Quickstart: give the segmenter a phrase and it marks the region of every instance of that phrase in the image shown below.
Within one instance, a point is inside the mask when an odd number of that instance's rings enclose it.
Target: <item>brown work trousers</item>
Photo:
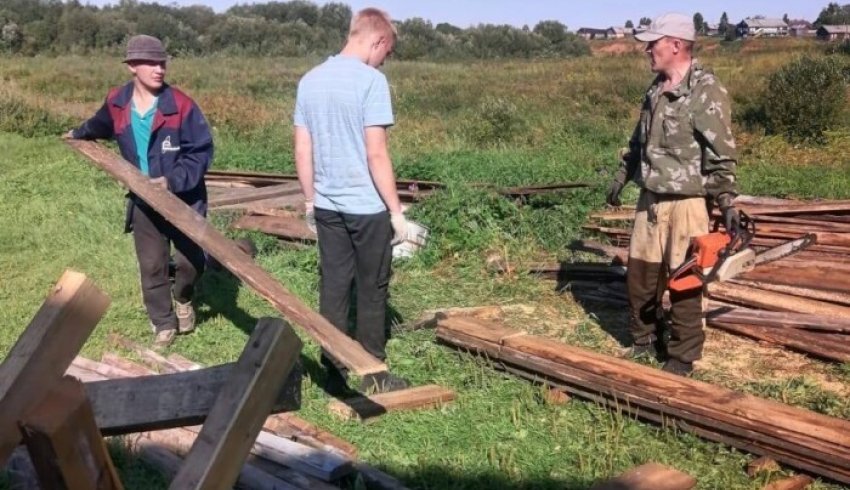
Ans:
[[[709,220],[705,197],[664,196],[643,189],[639,199],[630,245],[627,280],[630,314],[630,329],[636,344],[648,344],[663,333],[658,327],[663,324],[662,296],[667,287],[669,273],[679,267],[686,259],[691,238],[709,233]],[[703,330],[704,320],[701,288],[693,291],[682,293],[670,292],[671,307],[669,322],[671,336],[667,345],[667,355],[683,362],[692,362],[701,358],[705,335]]]

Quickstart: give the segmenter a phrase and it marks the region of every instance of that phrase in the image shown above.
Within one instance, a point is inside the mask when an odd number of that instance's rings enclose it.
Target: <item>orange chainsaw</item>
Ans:
[[[757,254],[750,246],[756,232],[755,224],[749,216],[740,212],[740,226],[733,233],[719,231],[720,220],[716,221],[712,232],[692,239],[686,262],[671,273],[668,285],[670,290],[680,292],[703,288],[712,281],[725,281],[752,270],[758,265],[774,261],[796,253],[816,243],[817,235],[810,233],[799,238],[776,246]]]

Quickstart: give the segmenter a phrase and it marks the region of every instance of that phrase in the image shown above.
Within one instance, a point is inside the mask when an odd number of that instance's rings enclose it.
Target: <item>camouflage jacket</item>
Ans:
[[[625,174],[625,180],[632,180],[641,187],[656,193],[685,196],[708,196],[714,199],[726,192],[736,196],[736,145],[731,130],[731,108],[727,91],[710,71],[705,70],[695,59],[680,85],[670,91],[662,92],[663,78],[658,76],[646,93],[638,124],[629,142],[629,151],[623,156],[621,172]]]

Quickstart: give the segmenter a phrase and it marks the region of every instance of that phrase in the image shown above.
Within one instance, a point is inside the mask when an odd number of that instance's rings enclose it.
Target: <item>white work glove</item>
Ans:
[[[312,200],[305,200],[305,219],[308,228],[312,233],[317,234],[317,229],[315,216],[314,201]]]
[[[390,214],[391,223],[394,233],[394,235],[391,243],[393,246],[399,244],[406,238],[408,225],[406,218],[402,212]]]

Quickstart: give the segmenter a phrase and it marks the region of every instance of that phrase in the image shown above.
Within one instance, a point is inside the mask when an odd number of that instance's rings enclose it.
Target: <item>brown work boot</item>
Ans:
[[[178,323],[178,333],[189,333],[195,329],[195,313],[191,301],[184,303],[180,303],[179,301],[175,301],[175,310]]]
[[[177,329],[171,329],[161,330],[156,333],[155,339],[152,347],[156,350],[162,350],[166,348],[172,344],[177,332]]]

